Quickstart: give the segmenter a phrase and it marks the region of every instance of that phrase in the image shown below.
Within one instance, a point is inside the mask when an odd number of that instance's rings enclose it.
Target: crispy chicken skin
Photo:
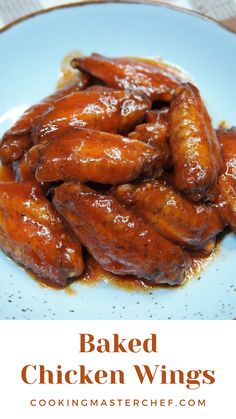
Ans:
[[[33,136],[35,143],[45,143],[54,138],[59,136],[67,130],[71,128],[90,128],[103,131],[115,133],[124,133],[130,130],[143,119],[147,110],[150,109],[151,103],[148,98],[145,98],[138,94],[119,90],[115,90],[101,86],[93,86],[83,91],[73,93],[57,101],[45,114],[38,118],[34,125]]]
[[[217,212],[212,208],[205,205],[194,204],[188,201],[164,181],[160,180],[154,180],[135,185],[129,184],[119,186],[113,189],[113,194],[117,200],[127,208],[133,211],[136,215],[141,216],[144,220],[148,224],[164,237],[174,243],[181,246],[192,249],[202,249],[206,243],[216,236],[224,227]]]
[[[43,280],[47,280],[55,286],[59,287],[63,287],[67,285],[67,280],[81,274],[84,268],[81,250],[81,245],[71,235],[64,225],[61,219],[52,205],[43,195],[39,186],[35,183],[27,182],[29,183],[0,182],[0,245],[1,249],[15,260],[25,267],[29,268]]]
[[[229,129],[217,129],[217,136],[221,146],[223,158],[224,163],[222,172],[218,180],[218,188],[219,192],[215,200],[215,203],[218,209],[218,211],[225,221],[236,232],[236,127]]]
[[[169,108],[164,108],[158,111],[151,111],[147,113],[146,120],[147,122],[136,126],[134,131],[130,132],[128,136],[129,138],[134,139],[145,142],[155,148],[159,152],[162,163],[162,167],[167,168],[171,167],[171,155],[169,141],[169,133],[168,129],[169,117]]]
[[[28,108],[23,114],[16,122],[4,135],[0,144],[0,161],[5,165],[11,162],[20,158],[25,151],[29,149],[32,144],[31,133],[31,129],[34,119],[44,112],[57,100],[63,96],[67,95],[75,91],[79,91],[86,87],[88,83],[89,77],[85,74],[81,74],[80,80],[67,83],[64,87],[47,97],[39,103]]]
[[[78,180],[84,183],[90,181],[99,183],[116,185],[127,181],[135,179],[141,174],[149,177],[156,168],[160,167],[159,158],[159,153],[155,151],[152,147],[139,141],[128,139],[117,134],[108,133],[87,129],[70,130],[55,141],[48,143],[45,147],[41,145],[41,156],[36,171],[36,177],[38,181],[43,182],[62,180],[66,181],[71,180]]]
[[[149,97],[154,101],[159,100],[168,101],[172,99],[174,90],[178,85],[184,81],[182,75],[174,68],[160,61],[154,61],[146,59],[131,58],[127,57],[121,58],[110,58],[95,53],[90,56],[77,58],[72,61],[72,67],[85,71],[103,81],[107,86],[115,88],[136,91],[143,93]]]
[[[131,274],[145,279],[153,283],[167,283],[172,285],[184,282],[184,274],[189,265],[188,256],[178,247],[170,243],[162,237],[151,228],[144,224],[142,220],[130,213],[116,201],[113,197],[100,194],[81,184],[72,182],[60,186],[56,188],[53,202],[57,209],[69,224],[74,232],[81,242],[101,265],[104,269],[116,274],[126,275]]]
[[[219,144],[214,131],[212,127],[209,115],[202,101],[197,88],[191,84],[187,83],[177,88],[175,96],[170,107],[170,140],[172,156],[175,169],[175,185],[179,190],[195,200],[206,198],[208,193],[216,183],[220,169],[222,165],[222,161]]]

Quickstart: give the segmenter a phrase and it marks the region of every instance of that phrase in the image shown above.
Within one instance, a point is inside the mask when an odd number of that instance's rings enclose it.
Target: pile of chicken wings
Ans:
[[[196,86],[186,81],[180,72],[163,62],[136,58],[109,58],[96,54],[87,57],[73,58],[71,65],[78,73],[76,78],[38,104],[31,106],[3,136],[0,146],[0,159],[3,165],[13,168],[14,179],[0,182],[0,248],[16,261],[56,287],[64,287],[73,279],[83,274],[86,262],[83,253],[88,252],[106,271],[121,275],[133,275],[155,284],[182,284],[191,263],[191,254],[209,255],[214,249],[217,235],[228,226],[236,230],[236,128],[214,130],[210,117]]]

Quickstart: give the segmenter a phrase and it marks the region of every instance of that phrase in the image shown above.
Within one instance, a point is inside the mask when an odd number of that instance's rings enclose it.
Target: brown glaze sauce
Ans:
[[[165,288],[172,291],[178,287],[183,287],[193,279],[200,279],[200,276],[203,271],[214,258],[219,250],[220,244],[219,242],[210,256],[200,255],[191,255],[192,263],[186,275],[184,284],[171,286],[163,284],[151,284],[144,280],[131,276],[126,276],[116,275],[106,271],[102,267],[90,254],[85,257],[85,265],[86,267],[83,275],[73,279],[63,291],[69,296],[73,297],[77,295],[78,291],[73,288],[73,285],[78,283],[83,286],[93,287],[99,283],[104,282],[116,288],[118,288],[128,292],[149,292],[156,289]],[[38,276],[28,269],[22,268],[42,287],[51,289],[62,290],[56,287],[47,280],[38,277]]]
[[[95,286],[98,282],[103,281],[110,285],[118,287],[124,289],[128,291],[139,290],[144,291],[142,290],[150,289],[151,285],[149,285],[142,280],[138,279],[131,275],[127,276],[116,275],[109,272],[105,271],[99,263],[95,261],[95,259],[89,254],[86,258],[86,268],[85,272],[82,276],[78,278],[79,283],[83,285],[90,286]]]
[[[219,249],[219,245],[218,243],[215,249],[210,256],[200,255],[191,255],[192,262],[191,266],[186,275],[184,284],[180,285],[173,286],[160,284],[153,284],[149,283],[145,280],[139,279],[133,276],[126,276],[116,275],[106,271],[95,261],[93,257],[89,255],[86,260],[86,269],[84,274],[76,280],[82,285],[91,286],[95,286],[98,282],[103,281],[112,286],[123,289],[123,290],[132,292],[133,291],[149,292],[152,290],[162,288],[174,289],[177,287],[183,286],[187,283],[194,278],[200,279],[201,272],[203,271],[215,256]]]

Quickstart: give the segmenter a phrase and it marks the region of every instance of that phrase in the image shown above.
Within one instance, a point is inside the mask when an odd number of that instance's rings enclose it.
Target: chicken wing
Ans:
[[[16,122],[4,135],[0,144],[0,159],[3,164],[7,164],[11,162],[20,158],[25,151],[29,149],[32,144],[31,134],[31,130],[32,124],[35,118],[39,115],[46,111],[56,100],[75,91],[79,91],[86,87],[89,79],[87,74],[82,74],[80,79],[67,84],[62,88],[51,95],[47,97],[39,103],[28,108],[23,114]]]
[[[145,94],[153,100],[161,100],[168,101],[172,99],[174,89],[181,83],[183,83],[184,79],[183,75],[173,67],[170,66],[163,62],[145,59],[131,58],[126,57],[120,58],[110,58],[97,54],[92,54],[91,56],[76,58],[72,61],[72,66],[81,70],[84,70],[101,80],[108,86],[110,87],[140,92]]]
[[[150,145],[156,149],[160,155],[160,159],[162,162],[162,167],[167,168],[167,169],[171,167],[171,155],[169,141],[168,123],[169,121],[169,108],[164,108],[158,111],[151,111],[147,113],[146,120],[151,122],[144,123],[136,126],[133,132],[129,133],[128,137],[137,140],[142,141]]]
[[[117,134],[108,133],[87,129],[70,130],[55,141],[50,142],[40,150],[41,156],[36,171],[36,177],[39,182],[48,182],[60,180],[78,180],[84,183],[90,181],[99,183],[116,185],[126,181],[136,179],[140,174],[150,176],[157,167],[161,167],[159,161],[159,154],[151,147],[139,141],[128,139]]]
[[[33,182],[26,183],[2,182],[0,185],[0,245],[1,249],[15,260],[25,267],[30,269],[39,276],[42,281],[48,280],[53,285],[59,287],[63,287],[67,285],[67,280],[81,274],[84,268],[81,250],[81,246],[77,240],[72,238],[72,233],[69,233],[56,211],[43,195],[39,186]]]
[[[218,185],[219,193],[215,200],[216,205],[220,214],[223,218],[230,226],[236,232],[236,127],[226,130],[228,129],[221,129],[217,130],[217,136],[219,140],[222,150],[224,164],[222,172],[219,177],[218,181]]]
[[[73,93],[59,100],[43,115],[35,122],[33,135],[35,143],[45,143],[54,138],[60,135],[71,128],[90,128],[103,131],[115,133],[124,133],[130,130],[143,119],[147,110],[150,109],[151,103],[147,98],[144,98],[140,95],[130,92],[125,92],[121,90],[115,90],[101,86],[93,86],[81,92]]]
[[[204,197],[205,198],[210,190],[216,183],[220,169],[222,165],[222,161],[219,144],[214,131],[212,127],[209,115],[202,101],[197,88],[189,83],[177,88],[175,97],[171,103],[170,112],[170,142],[173,161],[175,168],[175,184],[178,189],[193,199],[198,200]]]
[[[178,247],[170,243],[120,205],[113,197],[100,194],[81,184],[73,182],[59,186],[55,191],[55,195],[53,201],[55,206],[71,227],[81,242],[101,265],[104,269],[113,273],[123,275],[130,274],[144,278],[149,281],[155,283],[167,283],[171,285],[182,283],[184,279],[184,274],[189,264],[188,256]]]
[[[192,249],[201,249],[224,228],[223,224],[215,209],[204,205],[195,204],[188,201],[164,181],[158,180],[148,181],[135,185],[130,184],[118,186],[117,188],[113,188],[113,194],[127,209],[131,209],[136,215],[141,216],[144,220],[148,224],[164,237],[174,243],[181,246]]]

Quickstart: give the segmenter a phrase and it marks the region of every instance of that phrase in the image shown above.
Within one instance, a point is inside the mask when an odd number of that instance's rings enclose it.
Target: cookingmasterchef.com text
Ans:
[[[134,408],[136,407],[141,408],[149,407],[147,408],[156,407],[205,407],[207,403],[206,399],[195,399],[191,398],[187,399],[186,398],[178,399],[154,399],[156,398],[148,399],[149,398],[137,399],[122,398],[106,399],[57,399],[51,398],[53,399],[31,399],[29,403],[33,407],[76,407],[83,408],[90,407],[88,408],[103,407],[130,407]]]

